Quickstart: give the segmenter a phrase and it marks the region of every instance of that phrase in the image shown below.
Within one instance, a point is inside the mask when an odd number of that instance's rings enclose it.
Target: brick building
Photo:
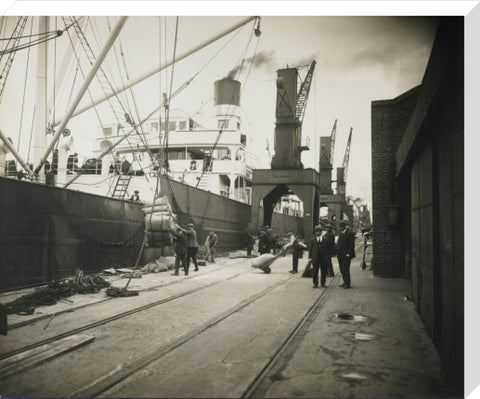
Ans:
[[[375,275],[412,277],[412,296],[418,311],[440,354],[447,374],[455,385],[459,396],[463,396],[464,348],[464,141],[464,26],[463,17],[445,17],[440,21],[429,61],[421,85],[410,90],[393,99],[372,102],[372,212],[374,231],[373,260],[372,265]]]

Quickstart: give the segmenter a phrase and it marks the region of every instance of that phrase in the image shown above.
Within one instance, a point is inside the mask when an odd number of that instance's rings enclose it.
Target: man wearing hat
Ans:
[[[193,224],[189,223],[184,231],[187,237],[187,270],[190,265],[190,260],[193,260],[195,267],[194,271],[198,271],[198,265],[197,258],[198,246],[197,235]]]
[[[321,287],[326,287],[326,281],[328,262],[328,257],[330,257],[331,249],[331,242],[325,238],[325,234],[322,234],[322,226],[318,225],[314,229],[314,236],[310,242],[309,251],[309,260],[312,264],[312,269],[313,287],[316,288],[318,287],[318,273],[320,268],[321,276]]]
[[[137,190],[135,190],[133,195],[131,196],[130,201],[139,202],[140,200],[139,195],[139,191]]]
[[[334,256],[335,252],[335,236],[332,230],[332,227],[330,223],[326,223],[324,226],[325,233],[325,237],[329,242],[329,247],[331,251],[327,259],[327,277],[334,277],[334,273],[332,261],[332,256]]]
[[[350,230],[348,228],[345,221],[341,220],[339,223],[340,232],[339,234],[337,246],[337,256],[340,268],[344,283],[339,286],[347,289],[350,288],[351,283],[350,276],[350,265],[351,261],[355,256],[355,234]]]

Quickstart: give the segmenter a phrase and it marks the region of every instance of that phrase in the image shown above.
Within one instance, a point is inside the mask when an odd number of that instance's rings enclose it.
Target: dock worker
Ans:
[[[295,233],[291,233],[290,238],[290,242],[289,246],[293,247],[292,248],[292,270],[288,271],[293,274],[294,274],[298,272],[298,261],[303,255],[303,251],[309,247],[299,240],[299,238]]]
[[[179,276],[179,269],[181,264],[184,270],[185,276],[188,276],[189,272],[187,264],[187,239],[185,233],[175,224],[170,230],[173,237],[173,241],[175,254],[175,262],[174,271],[173,275]]]
[[[207,237],[205,245],[206,245],[207,251],[206,260],[210,262],[215,263],[215,256],[216,248],[218,241],[217,234],[216,236],[215,232],[211,231]]]
[[[187,225],[187,229],[179,228],[184,232],[186,236],[187,248],[187,268],[189,268],[191,259],[195,266],[194,271],[198,271],[198,264],[197,257],[198,247],[197,234],[194,228],[194,224],[190,223]]]
[[[340,268],[344,283],[339,286],[347,289],[351,287],[350,270],[351,259],[355,258],[355,234],[347,227],[346,222],[342,220],[339,223],[340,232],[338,237],[337,250],[337,256]]]
[[[139,202],[140,202],[139,193],[139,191],[137,190],[135,190],[133,195],[130,197],[130,201]]]
[[[255,241],[255,234],[252,223],[248,223],[247,228],[245,234],[245,241],[247,253],[247,257],[249,257],[252,255],[252,251],[254,247]]]
[[[260,254],[270,253],[269,252],[268,243],[268,239],[267,234],[265,230],[265,228],[261,228],[259,235],[258,250]]]

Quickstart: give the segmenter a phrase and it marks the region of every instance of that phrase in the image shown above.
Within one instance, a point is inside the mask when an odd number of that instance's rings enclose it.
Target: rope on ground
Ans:
[[[32,293],[24,295],[9,303],[3,305],[6,314],[10,314],[29,315],[34,313],[36,307],[41,306],[48,306],[56,304],[58,300],[77,294],[82,294],[95,293],[99,292],[102,288],[110,286],[110,283],[106,281],[101,277],[97,275],[85,275],[82,270],[77,270],[76,274],[74,277],[59,281],[54,281],[48,284],[48,286],[39,288]]]

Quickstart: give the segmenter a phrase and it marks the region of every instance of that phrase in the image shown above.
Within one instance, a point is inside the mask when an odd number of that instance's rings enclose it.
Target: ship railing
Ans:
[[[245,176],[250,180],[252,176],[252,169],[246,166],[243,161],[227,160],[212,160],[209,169],[204,171],[205,161],[201,159],[198,160],[169,160],[170,165],[174,170],[181,171],[186,171],[186,173],[202,173],[202,171],[224,174],[237,174]]]

